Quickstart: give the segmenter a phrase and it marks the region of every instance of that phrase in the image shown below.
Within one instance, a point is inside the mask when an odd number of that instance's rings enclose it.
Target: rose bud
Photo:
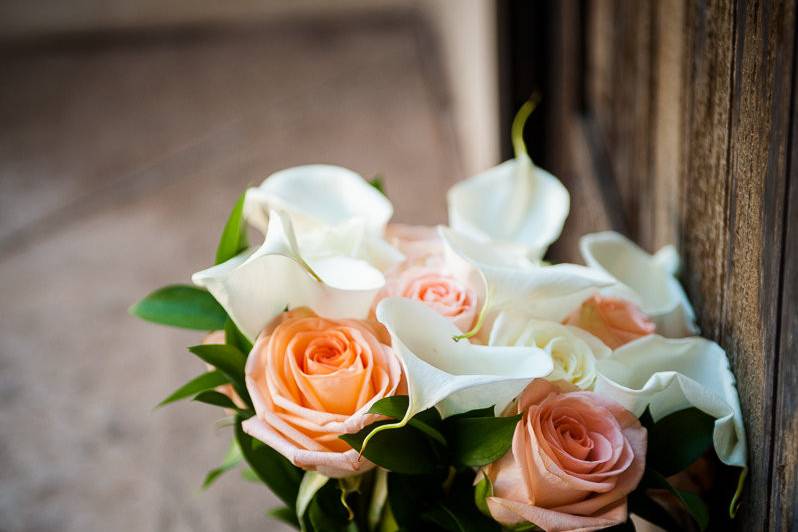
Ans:
[[[564,320],[566,324],[576,326],[587,331],[602,340],[608,347],[615,349],[638,338],[655,333],[655,324],[631,302],[623,299],[613,298],[595,295],[583,302],[581,306]]]

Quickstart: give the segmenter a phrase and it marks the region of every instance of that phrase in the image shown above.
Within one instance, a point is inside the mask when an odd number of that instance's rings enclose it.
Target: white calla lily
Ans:
[[[508,250],[536,261],[543,257],[547,249],[560,235],[570,207],[570,196],[567,190],[557,178],[534,164],[528,155],[523,138],[523,128],[540,99],[536,95],[519,108],[512,125],[512,138],[515,154],[515,158],[459,183],[450,189],[447,196],[450,226],[476,240],[486,242],[492,242]]]
[[[393,208],[389,200],[359,175],[352,171],[338,166],[317,164],[289,168],[272,174],[258,187],[251,188],[247,191],[244,208],[244,215],[248,222],[264,234],[268,232],[270,209],[276,209],[286,213],[290,218],[302,249],[311,255],[321,249],[323,254],[334,253],[364,260],[384,271],[403,259],[403,255],[382,239],[386,225],[393,213]]]
[[[356,173],[348,169],[332,165],[315,164],[294,167],[279,171],[266,178],[260,186],[248,189],[243,213],[251,223],[265,232],[268,220],[267,213],[274,208],[284,212],[290,216],[298,233],[323,225],[332,226],[354,219],[363,220],[369,233],[382,236],[386,224],[393,214],[393,207],[387,198]]]
[[[548,248],[560,235],[570,207],[570,198],[567,191],[557,178],[544,170],[535,166],[526,153],[459,183],[450,189],[447,196],[449,216],[449,226],[479,241],[492,241],[517,250],[521,254],[535,260],[542,258]]]
[[[602,271],[572,264],[561,264],[550,266],[540,266],[506,253],[488,244],[482,244],[449,228],[439,227],[440,233],[445,245],[447,265],[456,276],[475,285],[475,277],[482,276],[485,287],[483,297],[487,302],[488,312],[492,314],[505,309],[513,309],[524,312],[534,318],[560,322],[582,302],[600,289],[616,284],[616,280]]]
[[[585,235],[580,241],[580,249],[587,266],[603,271],[618,280],[618,284],[606,290],[604,294],[631,300],[640,306],[641,310],[655,322],[659,334],[673,339],[695,335],[699,332],[695,322],[695,314],[685,293],[675,276],[679,268],[679,258],[673,246],[665,246],[652,256],[647,253],[627,238],[615,232],[609,231]]]
[[[553,370],[546,378],[552,381],[565,381],[582,389],[592,389],[597,373],[597,361],[608,357],[612,351],[596,337],[576,327],[564,325],[557,322],[530,319],[526,314],[515,311],[502,311],[491,328],[488,346],[536,346],[547,352],[552,357]]]
[[[548,375],[553,368],[551,358],[545,351],[533,346],[488,346],[474,345],[467,341],[454,341],[453,337],[461,332],[450,321],[420,302],[402,298],[388,298],[379,303],[376,313],[378,320],[385,325],[391,336],[393,349],[402,362],[407,382],[409,405],[404,419],[388,427],[403,426],[413,415],[436,405],[444,417],[478,408],[494,406],[500,412],[532,379]]]
[[[609,357],[598,362],[599,375],[596,381],[595,392],[616,401],[639,417],[648,407],[655,421],[684,408],[694,407],[716,418],[714,430],[714,447],[721,461],[729,465],[745,467],[747,454],[745,431],[735,380],[725,353],[719,345],[703,338],[667,339],[656,334],[633,341],[619,348]]]
[[[305,256],[301,253],[290,219],[285,213],[270,211],[268,231],[263,245],[253,252],[246,252],[214,267],[196,273],[191,277],[194,283],[208,289],[247,337],[254,339],[269,322],[287,307],[307,306],[328,318],[367,318],[373,299],[384,284],[384,278],[380,271],[363,261],[340,255],[327,255]]]

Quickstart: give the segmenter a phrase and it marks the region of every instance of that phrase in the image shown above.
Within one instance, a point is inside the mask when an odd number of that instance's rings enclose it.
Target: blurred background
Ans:
[[[0,1],[0,411],[0,531],[152,531],[285,530],[264,513],[278,504],[264,487],[244,481],[233,471],[205,492],[199,488],[206,471],[220,464],[229,442],[230,429],[214,429],[219,411],[187,402],[157,411],[152,407],[202,368],[184,348],[199,341],[196,334],[149,325],[128,317],[126,307],[153,289],[171,282],[188,282],[190,274],[211,264],[223,222],[241,191],[277,170],[298,164],[324,162],[347,166],[368,178],[382,174],[400,222],[445,223],[445,191],[457,180],[499,162],[501,146],[498,80],[497,3],[488,0],[342,1],[89,0]]]

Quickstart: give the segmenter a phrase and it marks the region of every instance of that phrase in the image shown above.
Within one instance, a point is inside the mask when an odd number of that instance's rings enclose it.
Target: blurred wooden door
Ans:
[[[545,17],[548,36],[546,51],[548,78],[544,99],[546,153],[542,163],[563,179],[572,193],[572,210],[563,238],[553,252],[559,259],[578,259],[577,240],[582,233],[610,228],[623,232],[651,251],[668,242],[677,245],[684,259],[683,281],[697,310],[703,335],[718,341],[727,351],[736,374],[748,431],[750,475],[741,510],[733,525],[737,530],[798,529],[798,246],[798,143],[795,72],[796,12],[795,1],[572,0],[542,4],[537,15]]]

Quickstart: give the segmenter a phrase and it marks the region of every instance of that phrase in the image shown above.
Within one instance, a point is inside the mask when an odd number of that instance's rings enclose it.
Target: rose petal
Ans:
[[[675,269],[674,256],[670,249],[660,250],[657,255],[651,256],[625,237],[615,232],[602,232],[583,236],[580,242],[580,250],[587,265],[606,273],[618,280],[620,284],[603,291],[608,295],[631,300],[639,305],[642,311],[654,320],[657,332],[665,336],[680,338],[698,333],[694,312],[684,291],[674,276]]]

